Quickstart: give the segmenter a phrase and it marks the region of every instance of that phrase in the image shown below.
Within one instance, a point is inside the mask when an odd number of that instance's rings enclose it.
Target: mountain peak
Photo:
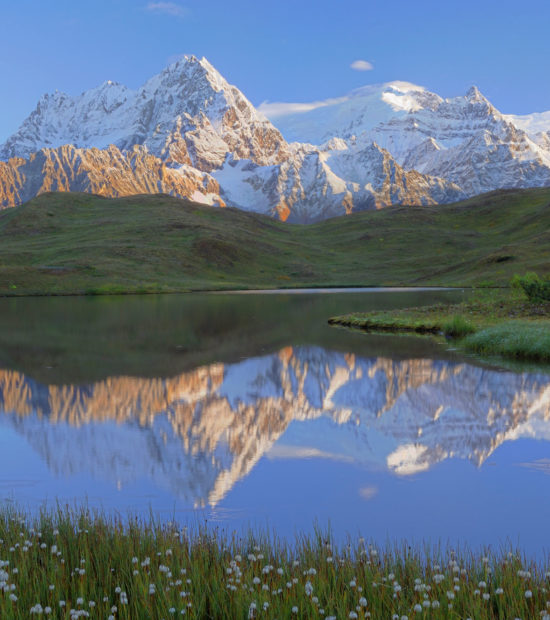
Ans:
[[[184,79],[192,78],[196,80],[199,76],[205,78],[216,91],[222,90],[228,85],[225,79],[205,57],[199,58],[194,55],[185,55],[167,66],[158,76],[154,76],[148,83],[152,81],[156,81],[158,77],[162,78],[170,76],[180,76]]]
[[[477,86],[473,85],[469,89],[465,95],[468,100],[472,102],[477,102],[490,103],[487,99],[480,91]]]

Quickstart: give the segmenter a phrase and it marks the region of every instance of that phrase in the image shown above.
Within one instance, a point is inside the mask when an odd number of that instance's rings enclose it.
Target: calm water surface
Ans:
[[[328,327],[327,317],[348,311],[400,307],[461,299],[463,291],[313,293],[92,298],[0,299],[0,500],[35,509],[47,503],[88,504],[124,514],[129,512],[194,523],[204,518],[224,528],[267,527],[286,537],[329,523],[337,537],[359,533],[383,543],[392,540],[467,542],[472,545],[518,543],[529,553],[538,554],[547,543],[550,518],[550,383],[549,367],[510,370],[467,358],[429,339],[400,336],[375,336]]]

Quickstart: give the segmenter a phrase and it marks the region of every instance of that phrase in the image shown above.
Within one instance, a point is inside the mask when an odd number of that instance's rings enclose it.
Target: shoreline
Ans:
[[[379,312],[354,313],[328,318],[329,325],[362,330],[367,332],[398,333],[415,333],[420,335],[439,336],[451,339],[458,349],[483,356],[500,356],[504,358],[545,363],[550,362],[550,302],[530,303],[517,291],[510,289],[506,293],[504,289],[497,291],[478,288],[473,299],[457,304],[429,306]]]
[[[318,285],[320,286],[294,287],[225,289],[221,288],[197,289],[187,289],[168,291],[146,291],[134,290],[110,292],[74,292],[22,293],[15,292],[11,293],[0,293],[0,298],[10,299],[16,298],[51,297],[86,297],[160,295],[213,294],[324,294],[347,293],[404,292],[443,291],[472,290],[476,287],[468,286],[413,286],[409,285],[401,286],[344,286]],[[494,287],[498,289],[503,287]]]

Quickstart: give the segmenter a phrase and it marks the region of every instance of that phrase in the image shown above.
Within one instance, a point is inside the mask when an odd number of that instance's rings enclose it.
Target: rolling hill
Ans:
[[[358,213],[308,225],[287,224],[268,217],[232,208],[215,208],[164,195],[145,195],[114,199],[81,193],[47,193],[0,214],[0,291],[1,295],[154,292],[224,289],[337,286],[420,285],[464,286],[473,285],[506,285],[513,274],[533,270],[543,274],[550,273],[550,189],[501,190],[452,204],[435,206],[394,206],[378,211]]]

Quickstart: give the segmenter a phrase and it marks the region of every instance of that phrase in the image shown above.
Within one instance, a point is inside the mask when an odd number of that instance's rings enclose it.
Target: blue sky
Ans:
[[[58,89],[75,95],[110,78],[135,88],[183,53],[204,56],[257,106],[264,101],[310,101],[339,96],[361,85],[400,79],[420,84],[443,96],[461,95],[474,83],[504,113],[525,113],[550,110],[549,62],[550,58],[550,0],[276,0],[3,0],[1,4],[0,70],[3,96],[0,105],[0,142],[10,135],[33,109],[40,94]],[[355,70],[350,65],[359,59],[373,66],[371,70]]]

